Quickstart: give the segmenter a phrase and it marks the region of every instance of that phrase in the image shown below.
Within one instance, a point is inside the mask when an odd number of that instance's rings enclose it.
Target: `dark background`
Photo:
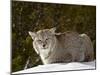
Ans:
[[[57,27],[57,32],[73,31],[77,31],[79,33],[86,33],[91,39],[93,43],[94,47],[94,51],[96,52],[96,6],[88,6],[80,5],[56,4],[44,3],[30,2],[12,1],[12,23],[11,28],[12,26],[12,72],[21,70],[25,68],[25,65],[27,65],[27,68],[33,67],[38,65],[42,63],[39,57],[34,50],[32,46],[32,40],[28,33],[28,31],[37,31],[41,29],[56,27]]]

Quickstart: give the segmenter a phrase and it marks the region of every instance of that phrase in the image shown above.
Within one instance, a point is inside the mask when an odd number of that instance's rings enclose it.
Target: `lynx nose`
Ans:
[[[43,47],[45,47],[45,44],[43,44]]]

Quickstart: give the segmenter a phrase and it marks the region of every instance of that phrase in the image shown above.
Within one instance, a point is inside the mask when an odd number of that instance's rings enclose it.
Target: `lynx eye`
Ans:
[[[41,40],[36,40],[39,42],[41,42]]]
[[[49,38],[46,38],[46,40],[49,40]]]

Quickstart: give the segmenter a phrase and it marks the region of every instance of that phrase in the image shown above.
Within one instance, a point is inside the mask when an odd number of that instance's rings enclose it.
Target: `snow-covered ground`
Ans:
[[[29,73],[31,74],[34,73],[32,74],[41,73],[44,72],[42,73],[47,72],[52,72],[56,71],[54,72],[61,71],[68,71],[72,70],[70,71],[75,70],[84,70],[95,69],[95,61],[91,61],[93,62],[80,62],[82,63],[78,62],[64,63],[48,64],[46,65],[41,65],[31,68],[24,70],[12,73],[13,74],[27,75]],[[42,74],[40,74],[40,75],[41,75]]]

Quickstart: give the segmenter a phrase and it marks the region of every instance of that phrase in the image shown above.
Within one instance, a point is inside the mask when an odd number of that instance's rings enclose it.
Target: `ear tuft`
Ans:
[[[36,35],[36,33],[34,32],[28,31],[30,32],[28,32],[32,39],[34,40]]]
[[[57,27],[54,27],[50,29],[50,32],[54,34],[55,34],[56,28]]]

